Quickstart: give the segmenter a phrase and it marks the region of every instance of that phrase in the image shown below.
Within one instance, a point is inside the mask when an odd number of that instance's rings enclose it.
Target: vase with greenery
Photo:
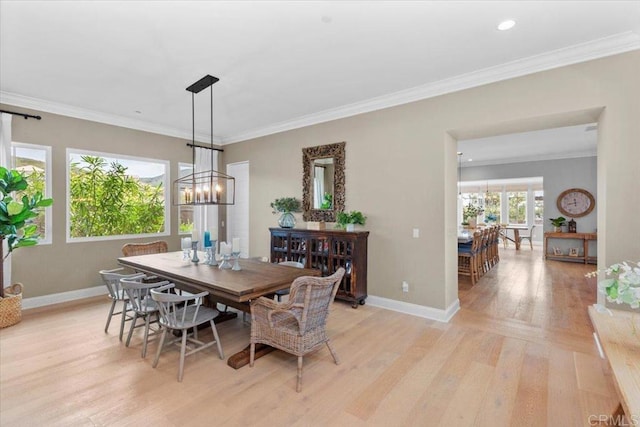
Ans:
[[[554,218],[549,218],[549,219],[553,226],[555,232],[561,232],[562,230],[562,225],[563,227],[566,223],[566,218],[565,218],[561,216],[560,217]]]
[[[632,308],[636,309],[640,307],[640,262],[623,262],[614,264],[603,270],[594,271],[585,275],[588,277],[593,277],[599,274],[603,274],[605,278],[598,282],[598,291],[605,295],[608,301],[620,304],[627,304]]]
[[[300,212],[301,208],[301,202],[297,199],[293,197],[285,197],[276,199],[270,204],[274,214],[281,213],[281,215],[278,221],[280,227],[285,228],[292,228],[295,226],[296,222],[293,212]]]
[[[38,227],[34,222],[42,208],[49,206],[54,202],[49,198],[44,198],[40,190],[29,194],[28,190],[29,184],[26,178],[18,171],[0,167],[0,257],[2,261],[0,265],[0,313],[9,307],[18,309],[17,320],[13,321],[9,320],[5,324],[6,316],[0,316],[3,320],[1,327],[9,326],[18,322],[21,306],[21,285],[15,291],[13,286],[5,294],[4,279],[4,263],[7,257],[17,248],[36,245],[38,237]],[[4,243],[6,239],[8,250],[4,255]]]
[[[484,209],[478,206],[469,203],[468,205],[464,206],[463,211],[463,222],[465,222],[472,226],[476,227],[475,226],[477,220],[477,216],[483,213]]]
[[[348,212],[337,212],[336,219],[337,227],[345,229],[348,231],[353,231],[355,225],[364,225],[366,222],[366,217],[359,211],[352,211]]]

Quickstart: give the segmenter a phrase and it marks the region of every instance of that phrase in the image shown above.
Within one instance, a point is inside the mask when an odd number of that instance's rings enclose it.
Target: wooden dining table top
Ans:
[[[243,303],[278,290],[288,288],[297,277],[304,276],[319,276],[321,271],[314,269],[303,269],[260,261],[252,259],[240,259],[239,263],[242,270],[236,271],[184,260],[182,251],[126,257],[117,258],[119,264],[145,273],[159,276],[175,283],[177,287],[182,287],[187,290],[207,291],[212,295],[222,297],[231,301]]]

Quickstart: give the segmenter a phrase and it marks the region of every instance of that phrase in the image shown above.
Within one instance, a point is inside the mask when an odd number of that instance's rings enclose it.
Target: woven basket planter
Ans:
[[[22,317],[22,292],[23,286],[19,282],[9,287],[5,288],[5,297],[0,299],[0,328],[8,327],[16,324],[20,322]]]

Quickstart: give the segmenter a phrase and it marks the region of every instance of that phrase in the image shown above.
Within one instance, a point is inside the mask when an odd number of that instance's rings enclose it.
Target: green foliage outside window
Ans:
[[[103,157],[81,156],[82,163],[71,163],[70,170],[70,237],[91,237],[121,235],[158,233],[164,231],[164,204],[165,196],[162,182],[146,182],[127,174],[127,168],[116,161],[109,164]]]

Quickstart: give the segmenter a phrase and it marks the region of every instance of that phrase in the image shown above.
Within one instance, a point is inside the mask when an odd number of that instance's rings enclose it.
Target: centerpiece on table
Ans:
[[[463,211],[463,222],[467,223],[471,228],[475,228],[477,224],[477,217],[483,213],[484,209],[478,206],[469,203],[468,205],[464,206]]]
[[[301,201],[293,197],[276,198],[270,205],[273,210],[273,214],[282,213],[278,221],[279,226],[283,228],[293,228],[297,222],[292,212],[301,212]]]

